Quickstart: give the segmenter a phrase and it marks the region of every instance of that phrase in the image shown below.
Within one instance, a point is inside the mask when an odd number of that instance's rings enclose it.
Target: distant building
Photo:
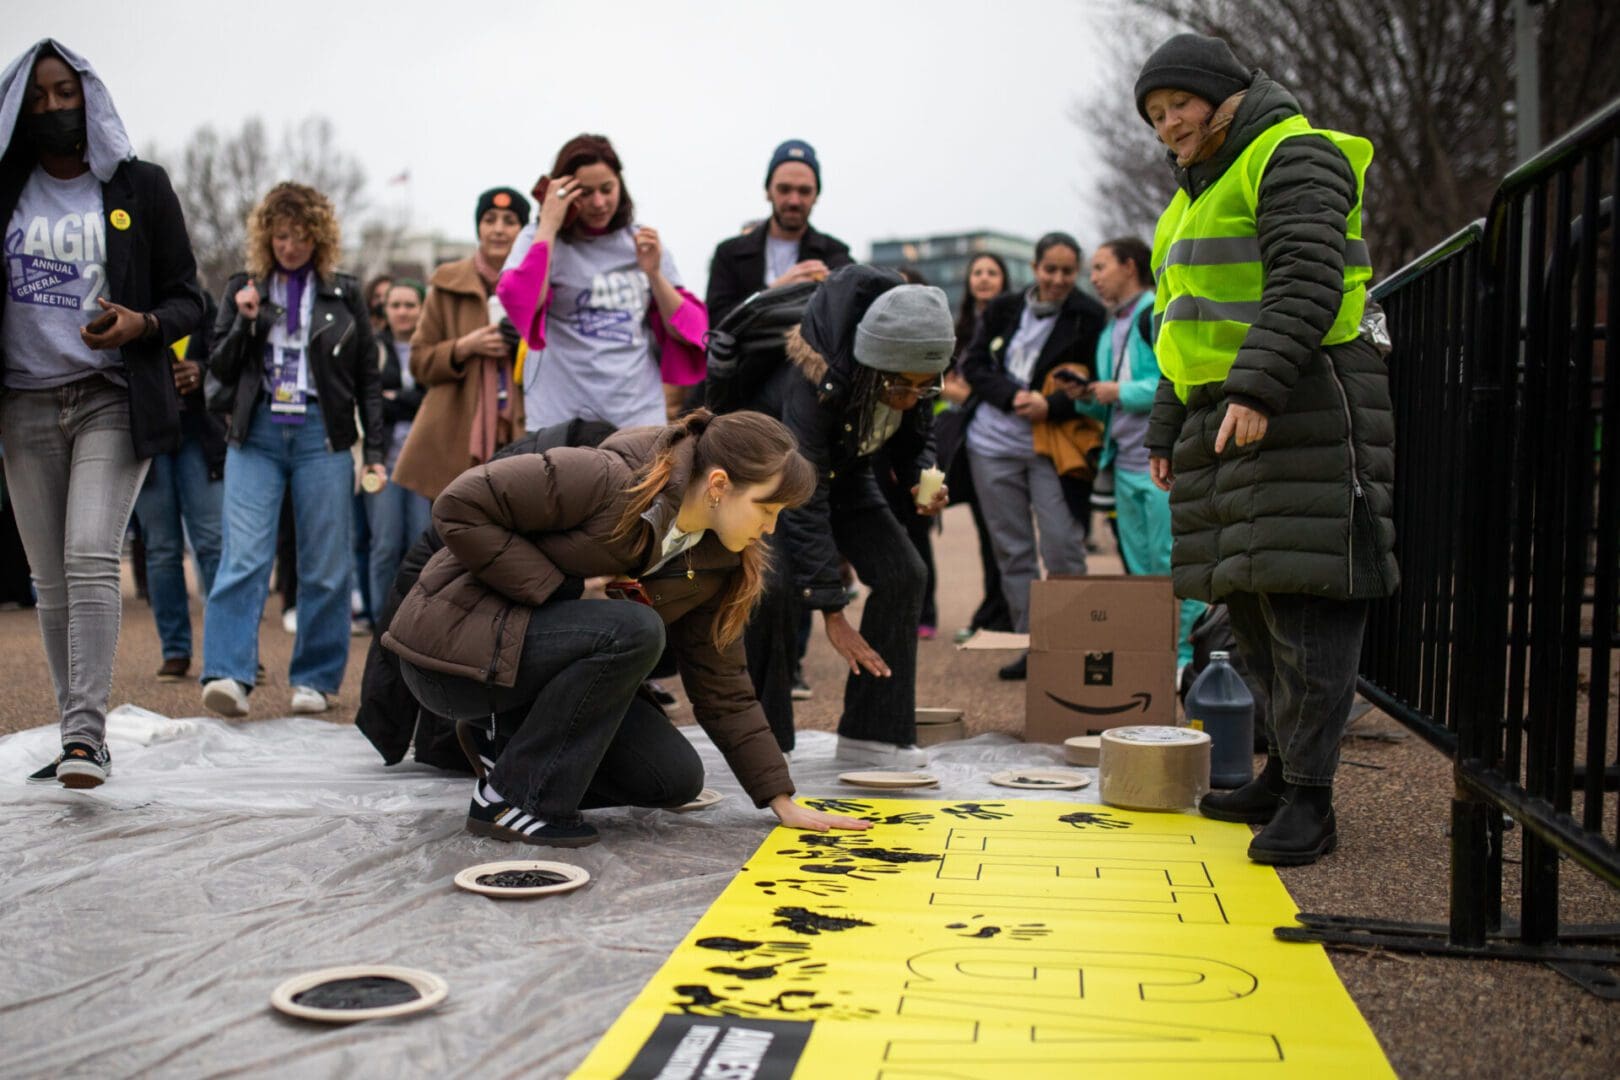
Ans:
[[[877,241],[872,244],[870,264],[894,270],[906,265],[916,270],[932,285],[942,288],[954,306],[962,296],[968,265],[974,256],[984,252],[999,255],[1007,265],[1012,289],[1022,289],[1032,283],[1033,241],[1005,233],[979,231],[967,233]]]
[[[382,272],[395,277],[411,277],[426,282],[436,268],[444,263],[469,257],[476,249],[476,241],[448,238],[439,234],[396,235],[379,230],[373,230],[362,234],[359,244],[345,252],[344,267],[354,267],[361,278],[369,278]]]

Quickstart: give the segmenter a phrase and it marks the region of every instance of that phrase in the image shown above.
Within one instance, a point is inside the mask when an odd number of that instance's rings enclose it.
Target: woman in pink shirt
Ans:
[[[655,229],[633,224],[634,204],[624,184],[622,165],[610,142],[601,135],[581,134],[562,146],[551,172],[533,190],[540,207],[536,222],[519,234],[496,288],[507,315],[523,334],[530,348],[523,375],[525,419],[530,430],[578,418],[606,421],[620,427],[665,423],[664,384],[691,385],[704,378],[703,340],[708,328],[707,308],[685,288]]]

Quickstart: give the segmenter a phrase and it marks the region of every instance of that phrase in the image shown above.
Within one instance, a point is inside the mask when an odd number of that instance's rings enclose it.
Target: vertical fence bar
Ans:
[[[1607,756],[1601,742],[1594,746],[1589,735],[1595,729],[1607,735],[1613,641],[1617,628],[1617,552],[1620,518],[1616,504],[1620,497],[1620,456],[1616,436],[1620,434],[1620,377],[1615,370],[1620,361],[1620,336],[1615,327],[1620,315],[1620,138],[1613,139],[1610,166],[1611,216],[1608,223],[1607,302],[1604,317],[1605,329],[1604,366],[1598,426],[1601,440],[1598,470],[1597,548],[1594,579],[1593,632],[1589,684],[1587,776],[1583,822],[1588,831],[1601,832]],[[1616,843],[1620,845],[1620,798],[1617,798]],[[1620,759],[1620,730],[1616,733],[1616,751]]]

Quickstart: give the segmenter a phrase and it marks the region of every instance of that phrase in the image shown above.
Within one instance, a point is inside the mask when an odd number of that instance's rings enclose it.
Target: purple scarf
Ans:
[[[311,263],[307,262],[301,267],[291,271],[278,263],[278,267],[287,279],[287,307],[286,318],[288,335],[296,335],[300,328],[302,300],[303,292],[309,281],[312,269]]]

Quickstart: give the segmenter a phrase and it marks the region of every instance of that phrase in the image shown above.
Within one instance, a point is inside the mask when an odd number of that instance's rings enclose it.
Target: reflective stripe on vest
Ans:
[[[1273,125],[1257,136],[1230,167],[1194,201],[1180,189],[1156,225],[1151,267],[1157,284],[1154,314],[1155,347],[1162,373],[1171,380],[1183,401],[1190,387],[1224,380],[1259,312],[1265,282],[1256,222],[1259,185],[1273,153],[1285,139],[1305,135],[1325,136],[1344,154],[1356,176],[1356,197],[1347,219],[1343,299],[1334,322],[1322,339],[1325,346],[1352,340],[1359,331],[1372,269],[1360,226],[1365,173],[1374,153],[1370,142],[1358,137],[1314,127],[1299,115]]]

